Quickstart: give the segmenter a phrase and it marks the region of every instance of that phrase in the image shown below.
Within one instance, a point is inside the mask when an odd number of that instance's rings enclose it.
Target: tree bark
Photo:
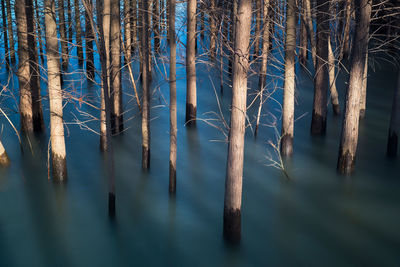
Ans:
[[[80,6],[80,1],[78,0],[74,0],[75,21],[76,33],[75,37],[76,39],[77,53],[78,59],[78,63],[80,66],[83,65],[83,56],[82,37],[81,19]]]
[[[10,57],[8,45],[7,26],[7,18],[5,5],[5,1],[3,0],[2,1],[1,3],[2,7],[2,14],[3,32],[3,36],[5,52],[6,67],[9,68],[10,62]],[[0,144],[1,146],[1,141]]]
[[[90,24],[90,17],[93,16],[93,4],[92,0],[83,0],[87,2],[86,3],[87,8],[85,8],[85,38],[86,46],[85,44],[86,52],[86,70],[89,80],[94,80],[95,74],[94,58],[93,51],[93,43],[94,35],[93,30]]]
[[[367,53],[369,36],[369,32],[371,9],[371,0],[355,0],[356,6],[357,17],[354,40],[357,45],[355,45],[352,54],[349,84],[346,97],[346,102],[345,115],[342,128],[341,139],[337,168],[339,173],[344,174],[351,174],[354,169],[358,138],[359,121],[360,101],[360,97],[365,65],[365,58]]]
[[[122,96],[121,79],[120,73],[121,65],[120,42],[121,38],[120,19],[120,6],[119,1],[111,1],[110,41],[110,50],[111,52],[110,57],[111,79],[110,77],[111,93],[111,98],[113,102],[112,115],[111,113],[112,134],[122,133],[124,127],[123,124]]]
[[[40,10],[38,4],[38,0],[34,0],[34,9],[36,17],[34,20],[35,20],[36,26],[37,37],[39,44],[39,54],[42,62],[44,62],[44,47],[42,37],[43,36],[42,31],[42,27],[40,21],[41,16],[40,15]]]
[[[68,67],[68,46],[66,32],[66,22],[65,17],[64,0],[58,0],[58,5],[59,23],[59,27],[60,39],[62,56],[62,66],[63,70],[67,69]]]
[[[72,21],[73,21],[72,17],[72,13],[71,0],[67,0],[67,13],[68,19],[67,17],[67,22],[68,36],[68,43],[71,44],[72,44],[73,33],[72,28]]]
[[[59,182],[66,181],[67,177],[66,153],[64,136],[63,117],[62,91],[61,87],[60,70],[60,59],[58,47],[57,28],[55,17],[55,0],[45,0],[45,16],[47,57],[48,77],[48,87],[50,107],[50,128],[51,150],[53,180]]]
[[[400,70],[398,73],[398,80],[397,85],[395,89],[393,100],[391,116],[389,131],[388,135],[387,150],[387,155],[390,157],[395,157],[397,156],[398,146],[398,139],[400,127]]]
[[[312,117],[311,128],[311,134],[316,135],[324,135],[326,131],[327,105],[327,94],[329,86],[328,59],[329,26],[329,1],[319,0],[317,2],[318,9],[317,16],[317,48],[316,73],[314,79],[314,97]]]
[[[186,107],[186,118],[185,120],[188,125],[194,126],[196,123],[197,103],[196,86],[196,67],[195,63],[196,57],[195,49],[196,35],[196,9],[197,5],[196,0],[188,0],[187,11],[188,24],[187,25],[187,35],[186,58],[186,74],[187,78]]]
[[[305,19],[306,17],[305,7],[304,1],[303,1],[301,9],[300,17],[300,40],[299,57],[300,63],[304,66],[306,66],[308,58],[308,53],[307,46],[308,48],[307,28]]]
[[[132,41],[131,52],[134,53],[135,53],[136,49],[137,44],[138,46],[137,33],[137,24],[138,19],[137,4],[137,0],[132,0],[132,11],[131,30]]]
[[[336,65],[335,60],[335,56],[332,50],[331,41],[329,40],[328,44],[329,70],[329,83],[331,95],[331,101],[334,115],[339,115],[340,113],[340,108],[338,94],[336,86],[336,78],[335,69]]]
[[[209,15],[210,35],[210,58],[213,60],[215,60],[216,52],[216,44],[217,30],[215,18],[215,13],[216,5],[215,1],[217,0],[210,0],[210,6]]]
[[[305,11],[305,18],[306,28],[309,38],[311,45],[311,49],[313,64],[314,68],[316,66],[317,54],[317,47],[314,34],[313,25],[313,21],[311,11],[311,5],[310,0],[303,0],[303,4]]]
[[[262,0],[256,0],[256,7],[255,14],[256,18],[255,33],[254,52],[254,59],[257,59],[259,55],[260,46],[261,32],[261,20],[262,12],[261,14],[262,6]]]
[[[131,58],[131,49],[132,51],[131,44],[132,40],[131,33],[132,35],[131,28],[131,22],[132,18],[131,9],[131,0],[124,0],[124,38],[125,43],[124,48],[125,64],[130,64]]]
[[[282,117],[281,140],[281,145],[280,149],[282,156],[291,156],[293,152],[294,123],[295,83],[295,59],[296,37],[296,14],[295,0],[287,0],[286,27],[285,57],[285,74],[284,87],[283,104]]]
[[[362,86],[361,90],[360,107],[360,119],[364,119],[366,114],[366,109],[367,93],[367,89],[368,71],[368,54],[367,52],[365,59],[364,71],[363,76]]]
[[[240,240],[241,232],[241,209],[242,187],[242,182],[244,155],[244,142],[246,115],[247,81],[247,74],[249,66],[249,45],[252,7],[251,6],[251,0],[240,0],[238,7],[238,16],[234,23],[236,23],[235,48],[235,57],[233,69],[232,90],[232,102],[228,150],[227,167],[225,185],[224,212],[223,219],[223,232],[226,240],[236,242]]]
[[[350,51],[350,34],[351,14],[351,4],[352,0],[346,0],[345,21],[345,23],[343,35],[343,39],[342,48],[341,59],[346,59],[349,57]]]
[[[5,167],[3,166],[8,166],[10,164],[10,160],[6,151],[3,145],[1,139],[0,141],[0,166]]]
[[[169,21],[170,29],[169,33],[170,35],[169,39],[170,53],[170,75],[169,79],[170,87],[170,143],[169,166],[169,192],[174,195],[176,191],[176,172],[177,150],[177,107],[176,84],[176,52],[175,29],[175,10],[176,0],[169,0]]]
[[[10,55],[11,63],[15,63],[15,54],[14,37],[13,33],[14,35],[12,24],[12,11],[11,7],[10,0],[6,0],[7,12],[8,30],[8,38],[10,46]]]
[[[160,33],[160,25],[159,21],[160,17],[160,12],[159,8],[160,8],[159,4],[159,0],[154,0],[153,7],[153,23],[154,41],[154,49],[155,53],[158,53],[160,48],[160,42],[161,38]]]

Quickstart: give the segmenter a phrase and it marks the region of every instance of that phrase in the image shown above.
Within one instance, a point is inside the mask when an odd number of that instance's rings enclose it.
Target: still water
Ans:
[[[368,89],[367,118],[361,122],[355,175],[343,178],[335,173],[342,117],[334,117],[329,106],[327,135],[323,138],[309,136],[314,85],[305,72],[298,68],[294,157],[285,163],[290,181],[280,171],[270,166],[270,157],[277,159],[268,141],[276,142],[275,131],[271,124],[276,116],[279,131],[279,105],[271,98],[263,107],[262,127],[256,140],[249,126],[246,136],[242,216],[242,242],[233,247],[224,243],[222,236],[222,218],[227,147],[224,134],[204,121],[219,115],[217,94],[225,120],[229,120],[230,89],[226,85],[223,96],[219,92],[218,69],[211,69],[203,64],[198,64],[198,113],[200,119],[195,130],[184,126],[186,82],[184,65],[178,65],[178,139],[177,194],[175,198],[168,197],[169,124],[168,99],[168,85],[160,73],[154,74],[151,117],[151,169],[149,173],[141,172],[141,120],[132,96],[133,90],[128,79],[128,73],[124,73],[124,106],[127,131],[114,138],[116,183],[116,220],[110,220],[107,212],[107,183],[97,135],[74,124],[75,117],[84,118],[76,109],[98,116],[98,111],[84,104],[68,104],[65,109],[68,174],[68,183],[63,186],[53,184],[47,177],[47,141],[49,133],[32,141],[34,155],[26,149],[21,153],[16,135],[4,118],[0,119],[3,126],[2,140],[12,161],[11,167],[0,169],[0,266],[267,266],[370,266],[398,266],[400,242],[400,199],[399,160],[387,160],[385,153],[392,95],[395,84],[395,67],[386,64],[371,67]],[[78,72],[65,77],[65,86],[77,96],[84,95],[89,102],[98,103],[98,91],[95,86],[80,81]],[[340,75],[337,83],[343,109],[346,75]],[[257,108],[256,103],[249,109],[249,120],[253,121]],[[10,117],[18,128],[18,115],[9,110]],[[279,103],[283,97],[280,89],[272,95]],[[11,98],[3,98],[2,106],[15,104]],[[86,124],[98,132],[98,120]],[[46,98],[43,103],[48,123],[48,104]],[[249,83],[250,88],[256,89],[256,76]],[[0,83],[5,84],[7,78],[3,71]],[[160,58],[159,72],[165,71]],[[184,60],[181,48],[179,62]],[[43,80],[43,96],[47,95]],[[377,67],[373,74],[372,67]]]

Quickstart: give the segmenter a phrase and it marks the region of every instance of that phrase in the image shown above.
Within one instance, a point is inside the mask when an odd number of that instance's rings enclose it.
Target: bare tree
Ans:
[[[197,105],[196,78],[196,68],[195,64],[196,54],[195,50],[196,36],[196,9],[197,5],[196,0],[188,0],[187,11],[188,24],[187,25],[187,35],[186,58],[186,78],[187,82],[186,105],[186,123],[189,125],[195,125],[196,121]]]
[[[79,65],[83,65],[83,56],[82,37],[81,19],[80,6],[80,1],[78,0],[74,0],[75,21],[75,23],[76,34],[75,34],[77,50],[78,62]]]
[[[6,0],[7,12],[8,30],[8,38],[10,46],[10,55],[11,63],[14,63],[15,61],[15,56],[14,39],[12,23],[12,11],[11,7],[10,0]],[[17,23],[18,25],[18,22]]]
[[[62,56],[62,67],[64,70],[67,69],[68,65],[68,57],[69,59],[68,50],[68,46],[66,30],[65,10],[64,5],[64,0],[58,0],[58,5],[59,25],[59,29],[61,46]]]

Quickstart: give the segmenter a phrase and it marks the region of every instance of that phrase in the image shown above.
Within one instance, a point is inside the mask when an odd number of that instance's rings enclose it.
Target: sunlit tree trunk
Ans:
[[[65,181],[67,177],[66,152],[64,135],[63,116],[62,94],[60,74],[60,59],[58,47],[57,28],[55,13],[55,0],[45,0],[45,18],[47,58],[48,78],[48,88],[50,107],[50,128],[51,150],[53,180],[60,182]]]
[[[260,102],[258,110],[255,131],[255,136],[257,136],[259,125],[260,120],[263,101],[263,95],[266,84],[267,67],[269,50],[270,45],[269,42],[270,40],[269,35],[270,25],[269,8],[270,8],[269,4],[269,0],[264,0],[263,7],[263,12],[264,16],[263,18],[264,22],[263,26],[262,47],[262,59],[260,72],[259,83],[259,90],[260,90],[259,94]]]
[[[329,83],[331,96],[331,100],[333,111],[335,115],[339,115],[340,113],[340,108],[338,94],[336,86],[336,80],[335,69],[336,65],[335,60],[335,56],[332,50],[332,48],[331,41],[329,40],[328,44],[329,70]]]
[[[367,93],[367,89],[368,71],[368,54],[367,52],[365,59],[364,71],[363,76],[362,86],[361,90],[360,107],[360,119],[364,119],[366,114],[366,109]]]
[[[357,45],[355,45],[352,54],[349,83],[346,98],[346,102],[345,115],[342,128],[341,139],[337,168],[340,174],[348,174],[353,173],[358,139],[359,119],[360,103],[361,89],[364,75],[365,59],[367,53],[369,36],[369,32],[371,9],[371,0],[355,0],[357,14],[356,17],[357,18],[356,23],[354,41]]]
[[[311,46],[311,50],[312,54],[313,65],[316,66],[316,61],[317,47],[315,38],[314,33],[313,21],[311,11],[311,5],[310,0],[303,0],[303,7],[305,10],[305,19],[307,34],[308,34]]]
[[[30,81],[31,82],[30,78],[29,51],[28,40],[27,31],[28,33],[27,22],[25,4],[25,0],[15,0],[15,13],[17,25],[18,49],[19,62],[18,67],[18,75],[20,95],[20,101],[19,105],[21,129],[23,132],[30,133],[34,132],[33,121],[32,96]]]
[[[38,56],[37,49],[36,34],[34,26],[34,8],[32,0],[25,0],[26,5],[27,31],[27,38],[29,50],[30,68],[30,85],[32,98],[32,102],[33,122],[34,131],[39,132],[43,131],[44,129],[43,111],[42,110],[40,90],[40,74]]]
[[[195,125],[196,123],[197,102],[196,87],[196,70],[195,61],[196,57],[195,50],[195,46],[196,38],[195,40],[196,30],[196,9],[197,5],[196,0],[189,0],[187,7],[187,16],[188,20],[187,31],[186,61],[187,90],[186,97],[186,123],[189,125]]]
[[[318,10],[317,15],[317,58],[315,70],[316,71],[314,79],[314,98],[311,127],[311,133],[317,135],[321,135],[325,134],[326,130],[327,106],[327,94],[329,86],[328,59],[329,26],[329,1],[321,0],[317,0],[317,6]]]
[[[62,56],[61,54],[62,62],[62,67],[64,70],[67,69],[68,65],[68,46],[66,32],[66,22],[65,17],[64,0],[58,0],[58,5],[59,25],[59,30],[61,47]]]
[[[147,11],[146,9],[147,17],[147,23],[145,29],[145,30],[147,33],[147,44],[148,48],[147,49],[147,54],[148,56],[146,58],[148,61],[147,65],[148,69],[148,78],[150,82],[152,79],[152,53],[153,55],[152,46],[152,26],[151,28],[152,22],[152,11],[153,1],[159,1],[157,0],[147,0],[148,4],[147,5]]]
[[[3,145],[1,139],[0,141],[0,166],[8,166],[10,164],[10,160],[6,151]]]
[[[232,99],[230,128],[228,149],[227,168],[225,184],[224,212],[223,219],[223,229],[224,237],[230,241],[239,241],[241,234],[241,211],[242,183],[244,156],[244,142],[246,115],[247,81],[247,74],[249,66],[249,45],[252,7],[251,6],[251,0],[240,0],[238,7],[238,16],[234,23],[236,23],[235,48],[235,58],[233,68],[232,91]]]
[[[79,65],[83,65],[83,56],[82,37],[81,19],[80,6],[80,1],[78,0],[74,0],[75,21],[75,25],[76,33],[75,37],[76,37],[77,54],[78,58],[78,63]]]
[[[391,117],[389,130],[387,148],[387,155],[390,157],[395,157],[397,156],[398,146],[398,139],[400,128],[400,70],[398,73],[398,80],[393,99]]]
[[[85,4],[87,8],[85,8],[85,34],[86,62],[86,69],[87,75],[90,80],[93,80],[95,75],[94,57],[93,52],[93,43],[94,35],[93,30],[90,24],[90,17],[93,16],[93,4],[92,0],[83,0],[87,2]]]
[[[124,0],[124,43],[125,41],[124,48],[125,64],[129,64],[131,60],[131,44],[132,40],[131,33],[132,35],[131,28],[131,22],[132,18],[131,9],[131,0]]]
[[[280,149],[282,156],[291,156],[293,152],[294,123],[294,115],[295,93],[295,59],[296,37],[296,23],[295,0],[287,0],[286,25],[286,31],[285,54],[285,78],[284,83],[283,104],[282,117],[281,140],[281,145]]]
[[[120,6],[119,1],[111,1],[111,9],[110,42],[110,52],[111,50],[110,58],[111,76],[110,80],[111,90],[111,98],[113,102],[112,114],[111,118],[112,128],[112,133],[119,133],[123,131],[123,121],[122,98],[121,78],[120,73],[121,65],[120,42],[121,38],[120,17]]]
[[[216,47],[217,29],[215,15],[216,4],[215,1],[217,0],[210,0],[210,9],[208,13],[209,14],[210,40],[210,57],[213,61],[215,59],[216,53]]]
[[[148,24],[149,20],[147,10],[148,12],[148,0],[142,0],[142,17],[141,15],[142,22],[142,26],[144,30],[142,30],[141,39],[141,45],[143,61],[142,72],[142,110],[142,169],[147,171],[150,167],[150,99],[149,80],[148,65],[150,61],[146,59],[149,57],[148,45],[148,41],[149,37],[148,32],[149,25]]]
[[[169,193],[176,193],[176,172],[177,150],[177,107],[176,84],[176,52],[175,29],[175,10],[176,0],[169,0],[168,4],[169,6],[169,15],[170,35],[169,39],[170,41],[170,74],[169,78],[170,90],[170,144],[169,167]]]
[[[12,63],[16,62],[15,61],[15,54],[14,39],[14,35],[12,24],[12,11],[11,7],[10,0],[6,0],[7,12],[8,30],[8,38],[10,46],[10,51],[9,49],[10,54],[10,58]]]
[[[7,26],[7,18],[6,13],[5,2],[6,1],[2,0],[1,4],[2,6],[2,14],[3,32],[3,36],[5,52],[6,67],[8,68],[10,63],[9,57],[10,57],[8,45]],[[1,146],[1,141],[0,144]]]

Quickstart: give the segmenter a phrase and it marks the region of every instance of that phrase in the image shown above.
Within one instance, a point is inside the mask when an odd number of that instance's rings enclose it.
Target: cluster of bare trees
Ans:
[[[315,0],[187,0],[184,6],[187,10],[186,22],[186,126],[195,127],[197,118],[196,67],[199,58],[209,57],[209,64],[220,71],[221,95],[226,83],[232,87],[232,99],[229,128],[223,223],[224,235],[230,240],[240,240],[242,184],[245,138],[249,94],[247,77],[258,74],[259,86],[252,102],[258,101],[255,132],[257,136],[263,106],[270,93],[268,67],[278,61],[282,68],[283,93],[280,147],[281,157],[290,157],[293,153],[295,113],[296,67],[297,62],[310,73],[314,82],[314,97],[311,121],[311,135],[324,135],[326,131],[329,94],[334,114],[340,115],[339,98],[335,81],[338,71],[349,71],[337,170],[343,174],[350,174],[354,169],[357,147],[359,119],[365,117],[367,89],[368,53],[388,52],[394,59],[400,31],[399,4],[393,0]],[[169,192],[176,193],[177,161],[177,108],[176,89],[177,36],[175,30],[176,0],[126,0],[122,1],[104,0],[58,0],[45,0],[41,3],[36,0],[1,0],[5,63],[6,68],[17,72],[19,84],[19,107],[21,132],[30,136],[35,132],[45,131],[43,116],[40,82],[43,72],[47,72],[48,97],[50,105],[50,133],[53,180],[65,181],[67,177],[66,152],[63,117],[63,77],[71,66],[71,52],[76,46],[76,57],[88,80],[95,83],[99,73],[101,93],[99,127],[101,151],[105,152],[109,176],[109,212],[115,214],[115,195],[112,136],[124,132],[124,119],[122,81],[122,68],[128,72],[142,120],[142,167],[145,172],[150,168],[151,135],[150,124],[152,77],[156,71],[154,58],[162,55],[166,57],[169,46],[169,63],[170,116]],[[388,155],[396,156],[400,121],[400,75],[394,98],[388,141]],[[137,61],[140,65],[141,92],[138,92],[131,65]],[[8,164],[9,159],[0,141],[0,164]],[[99,55],[100,71],[95,68],[95,52]],[[285,54],[280,61],[275,54],[278,50]],[[18,48],[14,51],[15,40]],[[40,15],[44,14],[44,24]]]

